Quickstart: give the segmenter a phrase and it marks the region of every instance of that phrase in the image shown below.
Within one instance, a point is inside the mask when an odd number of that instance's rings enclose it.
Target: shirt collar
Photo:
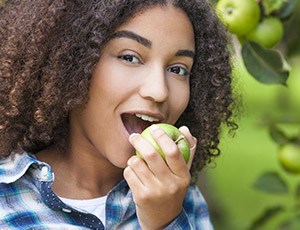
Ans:
[[[17,180],[23,176],[31,165],[36,165],[37,167],[41,167],[41,169],[46,166],[48,168],[46,164],[41,162],[37,160],[35,156],[30,154],[26,152],[22,152],[24,153],[14,154],[9,156],[9,157],[1,159],[0,162],[0,183],[11,183]]]
[[[30,167],[34,168],[31,173],[41,181],[47,182],[53,182],[54,178],[54,174],[50,166],[44,162],[38,161],[36,157],[32,154],[26,152],[22,152],[22,153],[10,155],[9,157],[0,160],[0,183],[12,183],[21,178],[27,172]],[[110,192],[114,192],[119,191],[125,194],[127,194],[129,190],[129,187],[126,180],[122,179]]]

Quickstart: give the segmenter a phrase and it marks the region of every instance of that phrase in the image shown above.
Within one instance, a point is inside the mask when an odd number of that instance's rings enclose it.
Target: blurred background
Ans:
[[[200,188],[208,203],[213,224],[216,230],[248,230],[252,229],[271,230],[300,230],[300,173],[290,173],[283,168],[278,159],[279,152],[282,146],[279,139],[270,134],[270,128],[273,124],[280,128],[275,135],[280,133],[289,138],[300,137],[300,8],[299,0],[293,17],[285,21],[285,31],[283,40],[276,48],[285,56],[291,68],[286,86],[278,84],[268,85],[260,83],[249,74],[245,67],[242,57],[237,53],[234,57],[234,66],[235,86],[236,90],[241,96],[242,110],[238,122],[239,128],[236,132],[234,137],[230,137],[226,129],[222,132],[220,148],[223,153],[203,171],[200,180]]]
[[[216,230],[238,230],[249,229],[251,225],[267,208],[282,204],[284,205],[292,205],[295,201],[291,194],[274,194],[257,190],[253,186],[258,177],[268,171],[277,172],[288,182],[288,187],[292,190],[296,190],[295,186],[300,183],[300,174],[291,174],[282,169],[278,161],[278,157],[279,145],[271,139],[268,128],[264,124],[265,117],[290,117],[300,119],[300,55],[293,57],[291,64],[293,69],[287,83],[289,87],[279,86],[269,86],[261,84],[252,78],[245,70],[242,63],[238,62],[235,70],[240,78],[238,81],[239,89],[242,94],[243,106],[243,110],[240,118],[238,122],[239,128],[234,137],[228,136],[226,130],[222,135],[221,145],[220,148],[222,152],[220,156],[202,172],[203,176],[200,187],[208,202],[214,225]],[[272,230],[279,229],[278,224],[290,214],[287,212],[279,215],[272,221],[256,229],[268,229]],[[286,130],[293,133],[300,131],[300,124],[295,124],[284,124]],[[293,229],[300,230],[300,217],[299,222]]]

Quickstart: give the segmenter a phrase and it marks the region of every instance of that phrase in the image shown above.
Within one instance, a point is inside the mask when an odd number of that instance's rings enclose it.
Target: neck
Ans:
[[[42,161],[44,161],[50,165],[55,175],[55,180],[52,186],[53,191],[59,196],[74,199],[90,199],[106,195],[123,177],[123,169],[118,168],[110,163],[108,160],[87,149],[82,148],[80,149],[71,146],[67,152],[62,153],[53,148],[49,148],[37,154],[37,158]]]

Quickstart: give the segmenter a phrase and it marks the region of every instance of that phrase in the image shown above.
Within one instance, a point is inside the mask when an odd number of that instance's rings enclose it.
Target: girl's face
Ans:
[[[195,50],[193,29],[190,21],[185,13],[181,9],[170,6],[164,7],[154,7],[140,13],[118,28],[111,39],[102,50],[100,59],[94,70],[90,86],[89,100],[84,110],[73,111],[71,115],[71,133],[75,138],[78,146],[86,153],[93,153],[97,158],[101,158],[120,168],[126,167],[127,160],[136,152],[128,141],[130,133],[140,132],[153,122],[161,122],[174,124],[187,106],[189,99],[189,73],[193,64],[193,58]]]

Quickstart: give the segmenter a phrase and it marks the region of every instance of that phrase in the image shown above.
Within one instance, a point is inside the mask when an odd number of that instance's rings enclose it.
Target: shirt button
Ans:
[[[48,178],[48,170],[47,166],[43,166],[40,173],[40,178],[44,180]]]
[[[62,211],[67,213],[71,213],[72,211],[68,209],[64,208],[62,208]]]

